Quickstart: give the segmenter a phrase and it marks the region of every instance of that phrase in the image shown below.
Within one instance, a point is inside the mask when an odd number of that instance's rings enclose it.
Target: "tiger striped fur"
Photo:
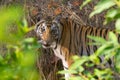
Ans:
[[[62,60],[63,65],[65,70],[70,66],[72,62],[71,57],[71,56],[76,55],[82,56],[84,55],[88,55],[88,56],[95,52],[97,50],[98,46],[94,45],[89,45],[87,44],[92,42],[92,40],[88,38],[87,39],[87,35],[98,36],[100,36],[106,39],[108,38],[108,32],[112,31],[109,29],[97,27],[83,26],[85,25],[81,26],[82,25],[78,24],[73,20],[69,18],[62,18],[58,20],[57,19],[51,20],[42,20],[36,24],[36,28],[35,30],[37,34],[38,38],[39,36],[39,41],[45,49],[46,48],[51,48],[54,52],[55,55]],[[67,78],[70,76],[67,74],[64,76]]]

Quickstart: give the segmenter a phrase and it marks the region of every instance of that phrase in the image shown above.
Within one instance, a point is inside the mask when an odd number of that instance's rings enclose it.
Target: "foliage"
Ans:
[[[82,57],[74,56],[73,59],[74,63],[72,65],[69,69],[70,70],[64,71],[59,72],[62,74],[68,73],[73,75],[75,76],[70,77],[70,80],[102,80],[113,80],[114,76],[112,75],[118,75],[116,76],[120,78],[120,49],[120,45],[118,41],[118,36],[120,32],[120,0],[101,0],[95,5],[94,10],[90,15],[90,17],[91,17],[104,11],[106,11],[105,19],[104,24],[106,24],[112,21],[115,21],[115,33],[111,32],[109,32],[109,35],[108,40],[106,40],[100,37],[88,36],[90,39],[94,40],[94,43],[90,43],[90,45],[99,45],[100,47],[95,53],[89,56],[80,56]],[[108,63],[109,59],[112,59],[114,63],[112,67],[114,68],[105,67]],[[80,7],[81,9],[90,2],[94,0],[85,0],[81,6]],[[104,57],[104,59],[102,63],[100,62],[99,57],[100,56]]]
[[[5,52],[3,57],[1,54],[4,54],[0,52],[0,80],[38,80],[39,78],[35,67],[36,57],[36,49],[40,47],[37,43],[37,42],[34,38],[30,37],[31,38],[25,38],[25,34],[33,29],[33,27],[31,27],[29,28],[25,19],[23,19],[24,13],[23,8],[21,6],[15,5],[14,6],[4,7],[0,8],[0,12],[1,16],[0,21],[0,43],[6,45],[6,54]]]

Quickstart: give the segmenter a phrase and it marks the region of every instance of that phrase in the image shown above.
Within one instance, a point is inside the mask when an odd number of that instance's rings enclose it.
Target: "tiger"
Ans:
[[[95,52],[98,48],[98,46],[94,45],[87,45],[93,41],[87,37],[87,35],[98,36],[102,37],[106,39],[108,39],[108,32],[113,31],[110,29],[98,27],[94,27],[83,25],[78,24],[76,21],[68,17],[67,18],[63,18],[55,19],[57,18],[50,20],[46,20],[44,19],[39,21],[35,26],[35,31],[37,35],[39,38],[38,42],[41,43],[42,47],[45,48],[51,48],[54,52],[54,53],[58,58],[62,60],[62,65],[63,63],[64,70],[67,70],[71,65],[73,61],[72,61],[71,57],[75,55],[77,55],[81,56],[86,55],[88,56]],[[69,80],[67,79],[71,76],[69,74],[65,74],[65,76],[66,80]],[[102,60],[101,57],[100,59]]]

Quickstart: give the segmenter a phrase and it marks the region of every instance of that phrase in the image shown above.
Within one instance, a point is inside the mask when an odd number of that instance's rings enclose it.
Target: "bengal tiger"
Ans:
[[[88,55],[88,56],[95,52],[97,50],[98,46],[94,45],[88,45],[87,43],[93,42],[92,41],[92,40],[88,38],[87,39],[87,35],[98,36],[100,36],[106,39],[108,38],[108,32],[112,31],[111,30],[111,29],[102,28],[98,27],[83,26],[75,22],[75,20],[68,18],[59,18],[61,19],[46,20],[42,20],[37,23],[36,26],[35,30],[37,35],[39,38],[39,43],[41,43],[44,49],[45,48],[51,48],[54,52],[55,55],[62,60],[63,66],[65,70],[69,68],[72,62],[71,57],[71,56],[76,55],[82,56],[84,55]],[[68,80],[66,79],[70,76],[69,74],[65,74],[66,80]]]

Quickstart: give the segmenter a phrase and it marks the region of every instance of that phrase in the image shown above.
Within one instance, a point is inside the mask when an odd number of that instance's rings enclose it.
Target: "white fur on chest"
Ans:
[[[62,60],[63,66],[68,68],[68,64],[66,60],[65,62],[65,56],[61,55],[64,54],[63,51],[60,51],[61,46],[59,45],[57,45],[57,49],[53,49],[55,55]]]
[[[63,63],[64,70],[68,70],[65,68],[68,68],[68,63],[69,62],[65,61],[65,56],[61,55],[63,54],[63,51],[60,51],[61,46],[59,45],[57,45],[57,49],[53,49],[55,55],[62,60],[62,65]],[[69,80],[70,75],[71,74],[67,73],[65,75],[65,80]]]
[[[58,44],[56,49],[53,49],[55,55],[59,58],[63,60],[64,59],[66,58],[62,55],[62,54],[60,50],[60,44],[59,46]]]

